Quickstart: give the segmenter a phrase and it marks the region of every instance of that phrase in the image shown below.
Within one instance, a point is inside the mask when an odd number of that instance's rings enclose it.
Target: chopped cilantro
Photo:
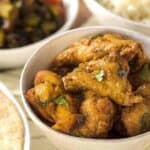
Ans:
[[[102,81],[104,79],[105,75],[105,74],[104,70],[98,70],[94,72],[96,80],[98,81]]]
[[[55,99],[54,98],[54,103],[56,103],[58,105],[65,105],[63,106],[68,107],[68,103],[66,98],[65,95],[62,95],[60,96]]]

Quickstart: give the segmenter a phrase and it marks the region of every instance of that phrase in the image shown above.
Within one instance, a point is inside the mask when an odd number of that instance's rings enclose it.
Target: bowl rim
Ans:
[[[30,133],[29,126],[26,115],[25,114],[25,113],[20,105],[17,101],[15,97],[11,94],[8,88],[1,82],[0,83],[0,91],[3,91],[1,92],[5,94],[3,95],[6,95],[17,110],[18,114],[20,117],[22,121],[22,123],[24,127],[24,138],[23,149],[25,150],[29,150],[30,148]]]
[[[14,48],[0,48],[0,52],[2,53],[15,52],[19,50],[20,51],[26,49],[24,48],[28,49],[26,48],[30,49],[30,48],[39,44],[42,44],[40,45],[45,44],[43,43],[49,41],[50,38],[55,35],[64,31],[68,29],[70,29],[74,22],[76,18],[79,8],[79,0],[72,0],[74,1],[67,0],[63,0],[63,3],[65,3],[65,1],[70,4],[71,7],[74,7],[73,14],[72,16],[65,20],[65,22],[57,31],[46,37],[40,40],[33,43],[32,43],[22,46]],[[67,7],[66,9],[67,5],[65,8],[66,11]],[[67,14],[69,14],[68,12]]]
[[[150,39],[149,39],[144,35],[135,31],[130,30],[123,28],[111,26],[94,26],[90,27],[85,27],[74,29],[61,33],[58,34],[52,37],[48,42],[41,46],[36,50],[34,52],[30,57],[26,63],[21,74],[20,81],[20,88],[21,98],[23,102],[23,104],[28,114],[33,121],[39,128],[47,133],[48,132],[52,132],[50,133],[56,134],[64,138],[70,138],[73,140],[91,142],[95,142],[110,143],[114,144],[118,143],[122,143],[134,141],[137,141],[143,138],[144,137],[149,137],[150,135],[150,131],[147,132],[142,134],[131,137],[124,138],[118,139],[97,139],[91,138],[77,137],[65,134],[54,130],[49,126],[45,123],[34,113],[29,104],[26,100],[24,94],[23,84],[24,78],[25,73],[27,68],[28,68],[28,64],[30,64],[30,62],[36,53],[46,45],[54,40],[56,40],[59,38],[64,36],[68,34],[72,34],[76,32],[98,29],[112,30],[114,32],[124,32],[122,33],[123,35],[126,31],[127,32],[131,35],[134,34],[142,39],[142,38],[148,42],[150,42]]]
[[[150,25],[145,24],[141,22],[135,21],[122,16],[121,16],[118,14],[112,11],[105,7],[100,3],[99,3],[95,0],[90,0],[97,9],[98,10],[100,8],[104,10],[110,15],[119,19],[121,20],[119,21],[123,20],[126,21],[126,22],[134,25],[137,26],[144,28],[149,28],[150,30]],[[85,1],[86,4],[87,2],[87,0],[83,0]]]

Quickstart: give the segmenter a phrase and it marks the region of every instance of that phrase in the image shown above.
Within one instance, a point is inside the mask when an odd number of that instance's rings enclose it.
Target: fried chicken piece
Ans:
[[[33,88],[31,89],[29,89],[26,94],[26,98],[27,100],[34,109],[39,115],[40,116],[51,123],[54,123],[55,121],[56,115],[55,117],[55,113],[56,105],[55,104],[50,102],[48,103],[43,103],[38,100],[36,95],[35,94],[35,89]]]
[[[143,96],[145,99],[143,103],[136,104],[136,105],[131,107],[125,108],[122,109],[122,113],[121,120],[123,124],[126,129],[127,133],[127,136],[132,136],[137,135],[144,132],[149,131],[150,131],[150,84],[144,84],[137,89],[136,93],[137,93]]]
[[[39,95],[40,98],[41,96],[43,97],[39,99],[41,100],[45,100],[52,99],[62,94],[64,90],[63,83],[60,76],[57,74],[51,71],[45,70],[41,71],[40,71],[36,74],[34,82],[36,95]],[[46,96],[47,94],[47,98],[44,98],[44,96]]]
[[[127,107],[122,109],[122,113],[121,120],[123,123],[124,127],[125,127],[127,132],[127,136],[133,136],[143,133],[147,131],[150,131],[150,100],[146,100],[142,103],[140,103],[135,105],[131,107]]]
[[[112,61],[106,58],[102,59],[88,62],[80,65],[78,69],[76,69],[72,72],[66,75],[63,79],[65,90],[69,91],[90,90],[94,91],[101,96],[108,97],[109,97],[116,103],[120,105],[129,106],[133,105],[133,104],[141,102],[144,99],[140,96],[137,96],[133,94],[131,85],[130,84],[127,79],[128,71],[129,70],[128,66],[124,60],[117,62],[119,60],[113,61],[115,60]]]
[[[42,83],[46,81],[50,82],[51,84],[58,85],[62,85],[61,78],[59,75],[54,72],[47,70],[42,70],[38,72],[37,72],[36,76],[35,74],[34,85],[36,85]]]
[[[78,101],[78,100],[74,98],[70,95],[66,94],[68,95],[65,95],[65,98],[64,96],[62,101],[60,98],[59,102],[60,101],[57,106],[55,114],[56,116],[56,123],[51,127],[56,130],[64,133],[71,134],[71,133],[74,128],[79,126],[84,120],[84,116],[81,114],[79,114],[79,109],[80,101]]]
[[[72,96],[68,94],[63,94],[65,93],[62,81],[60,76],[53,72],[44,70],[37,73],[35,77],[34,84],[34,88],[28,90],[26,94],[26,96],[27,100],[39,115],[46,120],[53,124],[52,128],[53,128],[62,132],[67,133],[69,134],[71,129],[73,129],[74,126],[78,124],[83,120],[83,116],[79,114],[77,114],[79,107],[80,101],[76,100]]]
[[[28,101],[37,113],[43,118],[53,124],[52,128],[56,130],[58,130],[62,132],[67,133],[69,134],[75,125],[79,124],[83,119],[83,116],[79,114],[77,114],[78,112],[80,101],[73,99],[70,95],[66,94],[50,101],[43,103],[40,101],[36,95],[35,90],[34,88],[31,89],[27,91],[26,97]]]
[[[135,90],[140,86],[144,84],[149,83],[150,85],[150,62],[149,61],[147,62],[140,68],[141,69],[133,73],[130,73],[128,77],[130,82]]]
[[[144,98],[149,99],[150,99],[150,83],[146,83],[148,84],[144,84],[137,89],[135,93],[142,95]]]
[[[72,134],[77,136],[90,137],[107,137],[108,133],[112,127],[116,110],[114,104],[107,98],[101,98],[97,96],[90,91],[91,92],[87,92],[86,95],[85,99],[82,103],[80,108],[80,112],[85,116],[85,121],[80,127],[75,129]]]
[[[76,127],[74,126],[77,126],[83,122],[84,118],[84,116],[80,114],[74,114],[69,111],[66,107],[60,105],[57,107],[56,114],[57,122],[52,127],[53,129],[64,133],[71,134],[72,130]]]
[[[52,103],[53,99],[54,99],[62,94],[63,94],[64,90],[62,81],[60,77],[56,73],[49,71],[43,70],[45,71],[40,71],[36,74],[34,83],[34,87],[28,90],[26,94],[26,98],[27,100],[36,111],[46,120],[53,123],[55,119],[55,105],[56,104]]]
[[[118,35],[112,34],[106,34],[102,36],[101,35],[90,38],[85,38],[75,43],[70,47],[65,50],[57,56],[53,63],[53,66],[58,67],[72,65],[78,65],[79,63],[83,63],[88,61],[93,60],[104,57],[104,56],[109,55],[114,57],[115,56],[120,56],[126,58],[130,64],[134,67],[131,67],[135,70],[137,70],[145,61],[145,56],[141,47],[140,44],[133,40],[124,39],[124,38]]]

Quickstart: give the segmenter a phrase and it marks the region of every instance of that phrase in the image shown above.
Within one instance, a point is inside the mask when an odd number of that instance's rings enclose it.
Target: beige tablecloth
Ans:
[[[19,69],[4,71],[0,71],[0,81],[1,81],[8,87],[18,100],[18,101],[22,106],[22,104],[19,92],[19,82],[20,76],[22,69],[23,68],[19,68]],[[29,126],[30,124],[31,140],[31,150],[56,150],[56,148],[50,142],[43,134],[33,123],[29,117],[28,116]],[[94,17],[90,17],[85,24],[81,25],[84,26],[98,25],[97,24],[96,19]],[[87,16],[86,17],[87,19]]]

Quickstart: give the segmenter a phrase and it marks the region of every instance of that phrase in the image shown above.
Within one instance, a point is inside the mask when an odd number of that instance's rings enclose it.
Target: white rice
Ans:
[[[0,91],[0,150],[23,150],[24,136],[24,129],[22,121],[17,110],[10,100]]]
[[[115,13],[119,15],[135,21],[137,21],[148,24],[149,26],[150,24],[150,0],[96,0],[99,2],[105,7],[111,10]]]

